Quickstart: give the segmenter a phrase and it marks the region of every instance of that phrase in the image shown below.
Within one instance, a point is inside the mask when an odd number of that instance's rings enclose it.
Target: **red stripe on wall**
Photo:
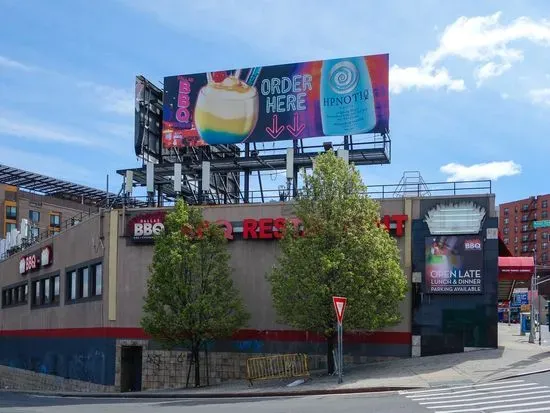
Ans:
[[[127,328],[100,327],[96,328],[77,328],[55,329],[15,330],[0,330],[0,336],[9,337],[88,338],[144,339],[151,338],[140,328]],[[304,331],[290,330],[258,330],[245,329],[237,331],[231,339],[240,341],[247,340],[275,341],[294,342],[324,342],[325,338],[319,334]],[[356,332],[344,334],[345,341],[348,343],[397,344],[408,345],[411,343],[411,333],[405,332]]]

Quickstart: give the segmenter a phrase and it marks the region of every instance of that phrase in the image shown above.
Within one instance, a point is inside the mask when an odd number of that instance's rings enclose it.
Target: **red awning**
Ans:
[[[534,261],[533,257],[498,257],[499,277],[500,280],[529,280],[533,274],[534,270]]]

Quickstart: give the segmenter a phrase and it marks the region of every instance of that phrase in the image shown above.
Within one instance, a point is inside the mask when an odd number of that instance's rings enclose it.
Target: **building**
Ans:
[[[14,386],[22,381],[49,389],[127,390],[184,387],[189,358],[185,349],[164,350],[145,335],[139,324],[153,250],[150,233],[162,227],[163,216],[169,208],[123,208],[101,210],[78,223],[0,262],[2,305],[0,312],[0,385]],[[489,191],[481,194],[444,196],[439,189],[441,195],[421,197],[392,197],[380,199],[381,221],[395,238],[401,252],[401,263],[410,289],[400,308],[402,320],[399,325],[372,332],[345,332],[345,363],[359,363],[378,358],[423,356],[464,351],[468,347],[497,347],[497,282],[499,245],[494,197]],[[241,292],[251,316],[247,329],[236,331],[231,339],[210,344],[208,354],[211,381],[245,377],[245,359],[253,355],[296,352],[307,352],[314,368],[326,365],[326,345],[323,338],[312,333],[293,329],[277,323],[265,274],[275,261],[279,249],[273,235],[273,218],[293,219],[292,202],[202,206],[205,220],[222,222],[232,239],[228,242],[234,281]]]
[[[3,238],[14,229],[20,230],[20,224],[22,219],[27,219],[30,225],[31,237],[37,239],[41,236],[46,236],[51,235],[60,231],[62,222],[75,218],[79,218],[84,214],[88,214],[99,211],[97,207],[84,204],[70,200],[43,195],[25,191],[15,186],[10,185],[0,184],[0,238]]]
[[[502,204],[499,207],[499,230],[507,247],[514,256],[534,256],[534,250],[536,247],[536,265],[547,266],[550,262],[549,249],[548,245],[550,236],[550,228],[534,228],[533,222],[539,220],[545,220],[549,219],[549,212],[550,194],[545,195],[540,195]]]

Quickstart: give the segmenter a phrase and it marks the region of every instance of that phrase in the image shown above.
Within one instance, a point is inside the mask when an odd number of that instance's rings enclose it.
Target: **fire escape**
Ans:
[[[537,220],[537,206],[536,197],[530,197],[527,203],[522,204],[521,209],[522,245],[521,256],[533,256],[533,250],[537,244],[537,232],[532,223]]]

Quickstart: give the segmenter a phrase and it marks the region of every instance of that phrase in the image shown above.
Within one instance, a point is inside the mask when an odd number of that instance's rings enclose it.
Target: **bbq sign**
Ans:
[[[21,275],[24,275],[31,272],[37,271],[43,268],[47,267],[52,264],[53,260],[53,253],[52,246],[50,245],[44,247],[37,251],[31,254],[26,255],[21,257],[19,263],[19,271]]]

